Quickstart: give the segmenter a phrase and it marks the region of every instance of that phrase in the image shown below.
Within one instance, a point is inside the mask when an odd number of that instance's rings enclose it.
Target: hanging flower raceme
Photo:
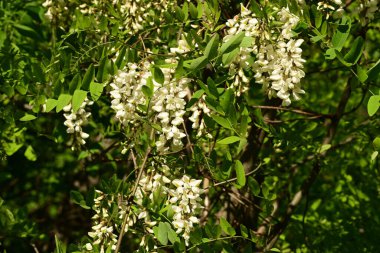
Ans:
[[[114,231],[117,227],[117,223],[113,222],[109,211],[111,208],[114,201],[114,196],[105,194],[102,191],[96,190],[97,197],[94,200],[94,204],[93,208],[96,214],[92,217],[94,223],[92,227],[92,231],[87,234],[93,239],[93,243],[87,243],[84,248],[89,251],[92,251],[95,245],[99,245],[100,253],[104,253],[106,249],[110,247],[113,250],[115,250],[117,241],[117,237],[114,233]]]
[[[139,105],[145,105],[147,101],[146,97],[142,91],[142,87],[147,84],[147,79],[151,77],[151,73],[149,69],[151,64],[147,61],[145,61],[140,64],[133,63],[129,63],[123,70],[119,70],[115,77],[113,81],[110,85],[112,89],[110,93],[112,100],[111,104],[111,108],[115,110],[116,114],[116,118],[124,125],[133,124],[131,125],[138,124],[140,118],[139,113],[143,112],[139,109]]]
[[[301,56],[302,50],[300,47],[303,41],[302,39],[294,40],[293,30],[299,22],[299,18],[293,14],[286,8],[279,10],[274,8],[277,14],[266,19],[258,18],[242,5],[241,14],[235,17],[227,22],[228,30],[228,35],[223,39],[227,42],[230,37],[244,31],[245,36],[253,38],[252,43],[241,49],[239,54],[235,59],[230,66],[230,75],[234,76],[233,86],[235,89],[236,96],[247,90],[250,81],[245,74],[245,70],[251,68],[255,73],[254,77],[256,82],[262,84],[269,97],[278,97],[282,99],[285,106],[291,104],[291,94],[294,100],[300,100],[300,94],[304,93],[300,86],[300,81],[305,75],[302,69],[304,61]],[[252,54],[256,55],[255,60],[252,65],[249,60]]]
[[[176,229],[176,233],[181,235],[185,240],[187,245],[190,238],[190,233],[193,229],[195,224],[199,223],[199,220],[196,214],[202,207],[201,204],[202,200],[200,196],[204,191],[198,187],[203,180],[199,180],[191,179],[189,176],[185,175],[180,179],[176,179],[171,182],[175,187],[175,189],[169,189],[168,192],[170,196],[168,202],[175,213],[173,217],[173,225]]]
[[[66,106],[63,108],[65,120],[64,124],[67,128],[67,133],[72,134],[74,138],[73,137],[72,149],[74,150],[77,145],[83,145],[86,143],[85,139],[89,138],[89,134],[85,133],[83,130],[82,126],[86,125],[91,114],[91,113],[85,110],[86,106],[89,106],[93,104],[93,101],[91,101],[86,98],[84,102],[83,101],[79,109],[75,112],[73,111],[71,103]]]

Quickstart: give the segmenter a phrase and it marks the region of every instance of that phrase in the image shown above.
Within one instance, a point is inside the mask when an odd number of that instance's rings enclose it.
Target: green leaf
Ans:
[[[241,140],[239,137],[235,136],[231,136],[229,137],[228,137],[218,141],[217,143],[220,144],[224,145],[231,144],[237,142]]]
[[[312,18],[314,19],[314,23],[316,28],[319,28],[321,26],[323,17],[321,11],[317,9],[317,8],[314,4],[311,9]]]
[[[142,87],[142,91],[147,98],[149,99],[153,96],[153,92],[147,85],[143,85]]]
[[[157,67],[155,67],[152,69],[153,75],[153,77],[156,82],[160,84],[164,84],[165,78],[163,73],[161,69]]]
[[[237,184],[242,187],[243,186],[246,184],[246,179],[244,167],[242,163],[238,160],[236,160],[235,163],[235,169],[237,177]]]
[[[324,144],[320,147],[319,152],[320,154],[324,153],[331,148],[332,145],[330,144]]]
[[[88,206],[87,206],[86,202],[83,196],[80,192],[72,190],[71,192],[70,190],[70,198],[72,202],[81,206],[82,208],[87,209],[92,209]]]
[[[219,35],[217,34],[215,34],[208,43],[206,47],[204,52],[204,56],[205,56],[210,60],[214,59],[217,55],[217,51],[219,43]]]
[[[245,238],[248,238],[249,236],[249,232],[247,228],[247,227],[242,224],[240,224],[241,235]]]
[[[68,94],[61,94],[58,99],[57,103],[56,110],[57,113],[61,111],[63,108],[64,107],[70,103],[72,96]]]
[[[231,63],[236,57],[240,51],[240,48],[235,48],[235,49],[228,53],[223,54],[222,57],[222,62],[224,66],[227,66],[231,64]]]
[[[168,243],[168,224],[163,222],[160,222],[158,226],[157,228],[157,226],[153,228],[154,233],[158,240],[162,245],[167,245]]]
[[[115,62],[115,66],[116,65],[118,69],[121,69],[122,68],[124,64],[123,64],[125,56],[126,56],[127,49],[124,45],[121,50],[120,50],[116,60]]]
[[[49,99],[47,100],[45,106],[46,104],[45,112],[49,112],[55,108],[58,102],[56,99]]]
[[[231,123],[226,119],[217,115],[213,115],[211,116],[214,121],[223,127],[227,129],[233,129]]]
[[[90,94],[93,101],[97,101],[101,95],[103,91],[104,87],[104,85],[100,83],[92,82],[91,81],[90,88]]]
[[[74,113],[77,112],[80,107],[85,100],[87,96],[87,92],[82,90],[76,90],[73,95],[72,100],[72,109]]]
[[[378,110],[380,106],[380,95],[374,95],[370,97],[367,106],[367,108],[369,116],[373,116]]]
[[[191,62],[189,68],[189,69],[193,71],[197,71],[203,68],[207,65],[208,61],[208,58],[206,56],[203,56],[199,57],[195,59],[191,60]]]
[[[351,25],[351,21],[348,17],[344,16],[343,17],[340,24],[338,26],[332,38],[332,43],[333,47],[339,51],[342,49],[350,33]]]
[[[220,49],[221,54],[224,54],[230,52],[235,49],[239,47],[240,45],[240,44],[245,36],[245,33],[243,32],[241,32],[237,34],[228,39],[227,42],[223,43]]]
[[[82,87],[84,90],[88,90],[91,83],[94,79],[95,74],[95,70],[93,64],[91,64],[87,70],[84,76],[82,83]]]
[[[69,85],[69,93],[72,94],[73,94],[75,90],[79,89],[81,86],[81,80],[80,75],[79,73],[74,76],[74,77],[71,81]]]
[[[355,64],[357,63],[361,56],[364,48],[364,39],[360,36],[358,37],[357,37],[351,46],[351,47],[348,53],[344,56],[344,60],[350,63]]]
[[[108,70],[107,66],[109,61],[107,57],[103,57],[100,62],[97,74],[97,78],[98,82],[102,83],[107,79],[108,75]]]
[[[378,76],[380,72],[380,58],[375,64],[374,66],[369,69],[367,73],[368,77],[367,81],[375,81]]]
[[[227,235],[234,236],[236,235],[236,231],[235,230],[224,217],[221,217],[220,220],[220,225],[222,229]]]
[[[23,121],[30,121],[36,119],[37,117],[33,115],[29,114],[26,113],[23,117],[18,120]]]
[[[376,137],[373,142],[374,149],[378,151],[380,151],[380,137]]]
[[[196,19],[198,14],[198,11],[196,7],[193,3],[190,2],[189,6],[190,14],[190,15],[192,19]]]
[[[211,78],[212,77],[208,77],[207,82],[208,87],[211,94],[216,98],[220,97],[219,96],[219,93],[215,83]]]
[[[29,145],[26,150],[25,149],[24,155],[28,160],[32,161],[36,161],[37,159],[36,153],[35,152],[32,146]]]
[[[365,68],[361,67],[362,66],[357,65],[357,74],[358,80],[362,83],[363,83],[367,80],[368,76],[366,71]]]
[[[254,196],[259,196],[260,192],[260,186],[258,182],[253,178],[253,176],[249,177],[248,178],[248,187],[249,187],[251,191]]]

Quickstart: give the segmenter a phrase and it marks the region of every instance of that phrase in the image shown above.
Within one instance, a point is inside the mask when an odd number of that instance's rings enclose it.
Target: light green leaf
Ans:
[[[226,119],[222,117],[215,115],[213,115],[211,116],[214,121],[223,127],[227,129],[233,129],[231,123]]]
[[[157,226],[153,228],[154,233],[158,240],[162,245],[167,245],[168,243],[168,228],[166,223],[162,222],[160,222],[158,226],[157,228]]]
[[[23,121],[30,121],[36,119],[37,117],[33,115],[29,114],[26,113],[23,117],[18,120]]]
[[[220,225],[223,231],[228,235],[232,236],[236,235],[236,231],[235,230],[224,217],[221,217],[220,220]]]
[[[338,26],[332,38],[332,43],[333,47],[339,51],[342,49],[350,33],[351,25],[351,21],[349,17],[343,16],[343,17],[340,24]]]
[[[90,91],[91,97],[93,101],[97,101],[101,95],[103,91],[104,87],[104,85],[100,83],[95,82],[91,82],[90,87]]]
[[[321,154],[325,152],[331,148],[331,144],[325,144],[321,146],[319,150],[319,154],[320,152]]]
[[[366,71],[365,68],[364,68],[359,65],[357,65],[357,74],[358,80],[362,83],[363,83],[367,80],[368,76]]]
[[[77,111],[85,100],[87,96],[87,92],[82,90],[76,90],[73,95],[72,100],[72,109],[74,113]]]
[[[220,144],[225,145],[234,143],[241,140],[239,137],[235,136],[232,136],[228,137],[218,141],[217,143]]]
[[[378,151],[380,151],[380,137],[376,137],[373,142],[374,149]]]
[[[45,112],[49,112],[55,108],[58,102],[56,99],[49,99],[46,101],[46,105]]]
[[[378,110],[380,106],[380,95],[374,95],[370,97],[367,106],[367,108],[369,116],[373,116]]]
[[[29,145],[26,150],[25,149],[24,155],[28,160],[32,161],[36,161],[37,159],[36,153],[35,152],[32,146]]]
[[[72,96],[68,94],[61,94],[58,99],[57,103],[56,110],[57,113],[61,111],[63,108],[64,107],[70,103]]]
[[[244,167],[242,163],[238,160],[236,160],[235,163],[235,169],[237,177],[237,184],[242,187],[243,186],[246,184],[246,179]]]

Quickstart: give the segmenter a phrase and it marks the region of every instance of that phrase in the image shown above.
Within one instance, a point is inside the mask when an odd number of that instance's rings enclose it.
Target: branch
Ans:
[[[308,177],[302,185],[300,190],[294,195],[292,199],[288,205],[286,213],[281,222],[275,225],[275,227],[271,236],[269,242],[266,246],[264,251],[270,250],[274,245],[279,237],[285,230],[289,222],[292,215],[304,196],[308,193],[311,187],[315,181],[321,169],[320,164],[320,159],[326,156],[327,150],[318,156],[310,173]],[[344,111],[351,94],[351,79],[349,79],[344,90],[336,111],[329,124],[327,133],[325,137],[322,142],[323,145],[331,143],[336,133],[339,122],[341,118],[344,114]]]

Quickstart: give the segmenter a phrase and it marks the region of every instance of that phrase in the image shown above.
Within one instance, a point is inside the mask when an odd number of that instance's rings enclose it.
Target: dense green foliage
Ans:
[[[380,252],[380,172],[378,153],[380,149],[379,121],[380,93],[380,24],[378,11],[369,16],[368,1],[347,1],[339,6],[338,1],[326,1],[332,9],[321,7],[321,1],[164,1],[163,5],[149,5],[147,1],[136,2],[148,6],[143,13],[132,14],[122,8],[120,3],[135,1],[94,1],[64,0],[53,3],[54,8],[38,0],[0,0],[0,252],[101,252],[101,244],[95,244],[90,234],[97,208],[110,215],[108,223],[121,244],[120,252],[266,252]],[[287,45],[289,57],[301,46],[305,77],[299,77],[303,92],[296,85],[285,95],[257,80],[266,78],[274,82],[280,78],[263,70],[263,77],[257,76],[261,42],[276,47],[281,42],[294,41]],[[177,230],[174,204],[178,196],[173,193],[186,180],[185,175],[203,182],[191,189],[195,194],[200,186],[202,210],[193,205],[190,210],[201,220],[195,221],[188,240],[185,232]],[[132,118],[115,116],[118,78],[133,70],[144,82],[140,88],[132,87],[130,92],[141,91]],[[177,96],[174,105],[184,102],[184,107],[168,110],[172,121],[184,117],[177,131],[169,130],[161,109],[160,93],[166,86],[174,84]],[[173,192],[163,187],[137,201],[140,182],[159,173],[169,177]],[[245,15],[256,18],[261,25],[258,34],[248,35],[244,32],[234,32],[225,24]],[[278,13],[286,7],[288,15],[299,19],[286,35]],[[192,114],[201,103],[211,112],[202,111],[199,120],[204,129],[195,128]],[[83,131],[70,126],[69,113],[83,118]],[[123,222],[128,220],[121,210],[138,219],[123,236]],[[236,61],[245,51],[249,56],[238,74]],[[146,210],[151,220],[158,222],[149,227],[140,210]],[[111,244],[104,243],[106,252],[115,252]],[[123,103],[136,103],[132,95],[125,99]],[[184,112],[179,116],[172,116],[177,109]],[[144,21],[136,21],[141,14]],[[186,96],[177,95],[186,90]]]

